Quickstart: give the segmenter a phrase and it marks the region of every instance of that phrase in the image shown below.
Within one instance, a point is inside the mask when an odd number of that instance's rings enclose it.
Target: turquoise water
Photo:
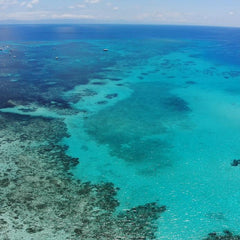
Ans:
[[[125,75],[122,81],[126,85],[122,88],[117,88],[107,81],[106,85],[102,89],[92,88],[99,94],[86,101],[75,104],[76,108],[89,110],[88,117],[82,121],[81,116],[66,120],[71,137],[64,142],[69,146],[68,154],[80,158],[80,164],[72,170],[75,176],[86,181],[98,182],[100,181],[113,182],[120,190],[117,197],[121,204],[119,209],[128,209],[136,205],[154,201],[167,205],[167,210],[159,221],[158,239],[202,239],[208,232],[227,229],[239,233],[238,221],[240,216],[240,212],[238,206],[240,197],[239,188],[240,175],[238,169],[231,167],[230,161],[238,156],[240,144],[239,126],[240,114],[239,95],[231,92],[236,80],[227,82],[222,73],[233,71],[233,68],[190,56],[192,50],[181,49],[162,56],[155,56],[127,69],[130,73],[126,73],[125,66],[119,66],[110,73],[119,78],[119,73]],[[98,107],[90,105],[104,99],[104,95],[117,93],[120,101],[113,99],[109,105]],[[109,79],[109,72],[105,78]]]
[[[112,182],[119,190],[116,198],[120,201],[119,211],[152,202],[157,202],[161,205],[166,205],[167,209],[158,221],[157,239],[203,239],[209,232],[221,232],[226,229],[240,235],[239,221],[240,217],[240,194],[239,187],[240,177],[239,168],[231,166],[231,160],[239,158],[240,140],[240,75],[238,61],[232,56],[235,45],[228,45],[211,38],[202,40],[189,38],[181,39],[171,36],[167,38],[147,36],[143,39],[96,39],[47,41],[41,44],[34,42],[18,44],[11,42],[10,47],[17,51],[24,49],[25,53],[22,62],[14,63],[5,71],[1,70],[1,76],[19,87],[35,87],[36,92],[27,94],[27,98],[20,101],[14,94],[7,98],[18,102],[12,106],[4,105],[2,111],[23,114],[61,118],[65,122],[70,137],[63,139],[61,143],[68,146],[67,155],[79,158],[79,164],[70,170],[78,180],[95,182]],[[33,62],[40,57],[36,71],[31,73],[22,71],[20,77],[13,71],[14,67]],[[35,109],[30,112],[23,111],[24,106]],[[58,108],[67,105],[68,112]],[[103,52],[103,48],[109,48],[108,52]],[[60,57],[56,62],[55,56]]]

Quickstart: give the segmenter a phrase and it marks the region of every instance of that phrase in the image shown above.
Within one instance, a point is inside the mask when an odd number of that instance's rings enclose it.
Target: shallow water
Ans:
[[[146,82],[137,83],[128,81],[129,86],[133,92],[130,97],[100,111],[90,116],[83,122],[84,133],[77,136],[71,132],[69,148],[68,153],[74,156],[83,156],[78,167],[73,170],[75,176],[95,182],[102,181],[110,181],[120,188],[118,195],[121,204],[120,208],[129,208],[146,202],[157,201],[167,205],[167,211],[159,221],[159,239],[202,239],[208,232],[229,229],[238,233],[239,229],[236,223],[240,217],[240,213],[237,209],[239,196],[238,185],[240,178],[237,168],[230,167],[231,160],[238,156],[239,144],[239,96],[230,94],[218,85],[222,80],[220,74],[221,68],[215,72],[216,76],[209,76],[202,70],[199,74],[195,73],[201,68],[189,69],[184,71],[195,71],[194,78],[195,84],[186,86],[182,78],[176,77],[184,72],[181,67],[178,71],[177,65],[173,64],[176,78],[169,83],[167,79],[160,79],[158,75],[149,77]],[[197,66],[203,67],[204,62],[194,60]],[[87,146],[80,150],[79,139],[85,139],[81,146]],[[210,63],[206,62],[207,69]],[[72,137],[76,142],[71,142]],[[173,55],[169,57],[172,61]],[[181,57],[178,52],[177,57]]]
[[[91,34],[79,35],[77,26],[75,34],[60,32],[59,39],[44,39],[28,42],[24,39],[2,42],[4,49],[0,54],[2,68],[0,73],[3,87],[9,89],[2,99],[2,111],[37,116],[43,116],[63,119],[67,127],[70,137],[63,139],[61,143],[68,146],[67,155],[79,158],[79,164],[70,170],[76,178],[94,183],[111,182],[120,189],[117,195],[120,204],[118,211],[151,202],[157,202],[161,205],[166,205],[167,209],[158,220],[157,239],[203,239],[209,232],[221,232],[226,229],[240,235],[240,228],[238,224],[240,217],[239,201],[240,197],[239,184],[240,180],[239,167],[231,167],[231,160],[239,158],[240,138],[240,89],[239,85],[240,75],[236,49],[240,31],[235,29],[207,28],[179,28],[180,36],[170,27],[143,27],[143,33],[136,32],[136,36],[123,37],[110,27],[102,26],[102,31],[93,36],[94,28],[89,30]],[[121,26],[122,33],[135,29]],[[107,47],[109,52],[101,51]],[[15,91],[20,88],[20,93]]]

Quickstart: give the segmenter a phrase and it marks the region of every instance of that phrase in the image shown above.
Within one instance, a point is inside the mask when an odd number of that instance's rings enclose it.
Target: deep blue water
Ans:
[[[87,25],[48,25],[46,24],[42,25],[0,25],[1,34],[0,37],[0,41],[31,41],[35,40],[48,41],[52,40],[54,41],[59,40],[102,39],[139,39],[162,38],[186,39],[193,40],[215,40],[220,42],[237,43],[240,36],[240,29],[238,28],[221,27],[187,26],[157,25],[93,25],[95,24]]]
[[[224,63],[235,64],[239,65],[240,63],[239,57],[240,51],[239,43],[240,35],[240,28],[220,27],[189,26],[153,25],[85,25],[49,25],[45,24],[43,25],[0,25],[0,41],[50,41],[73,40],[110,40],[149,39],[180,39],[195,41],[197,40],[214,42],[214,45],[209,45],[207,58],[211,58],[217,61],[223,61]]]
[[[111,182],[120,189],[117,196],[120,203],[119,210],[154,202],[167,206],[167,210],[157,223],[159,230],[155,235],[157,239],[203,239],[209,232],[221,232],[227,229],[239,235],[240,228],[237,224],[240,219],[239,201],[240,197],[239,185],[240,179],[240,169],[231,165],[231,160],[239,158],[240,140],[240,29],[235,28],[181,26],[114,25],[0,25],[0,104],[2,111],[38,116],[60,118],[66,123],[70,137],[61,141],[68,146],[67,154],[80,159],[80,164],[71,170],[75,178],[96,183],[101,182]],[[104,52],[105,47],[110,51]]]

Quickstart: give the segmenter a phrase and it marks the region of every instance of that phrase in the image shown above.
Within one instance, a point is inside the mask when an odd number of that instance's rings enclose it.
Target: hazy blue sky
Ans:
[[[78,23],[84,22],[111,23],[143,23],[166,24],[188,24],[205,25],[240,26],[240,0],[64,0],[0,0],[0,22],[10,22],[14,20],[23,21],[34,21],[53,22],[58,21],[62,23],[72,21]]]

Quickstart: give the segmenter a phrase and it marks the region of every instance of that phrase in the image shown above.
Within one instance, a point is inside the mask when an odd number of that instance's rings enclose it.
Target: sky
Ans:
[[[226,26],[240,27],[240,0],[64,0],[0,0],[0,23],[59,23],[114,23],[153,24],[168,24],[191,25]]]

